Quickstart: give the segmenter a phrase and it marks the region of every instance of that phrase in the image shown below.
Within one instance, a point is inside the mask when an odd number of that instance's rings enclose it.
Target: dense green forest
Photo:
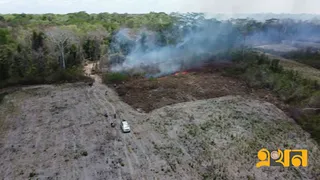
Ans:
[[[25,84],[46,83],[57,82],[63,80],[71,81],[83,78],[82,76],[81,65],[84,60],[97,60],[108,52],[108,45],[111,39],[112,33],[123,27],[127,27],[135,29],[146,27],[152,30],[159,31],[170,26],[174,21],[172,17],[163,13],[153,13],[142,15],[114,14],[103,13],[90,15],[84,12],[78,12],[64,15],[48,14],[39,15],[23,14],[0,15],[0,87],[16,83]]]
[[[234,44],[248,44],[258,41],[266,40],[274,42],[278,42],[284,39],[295,37],[302,32],[313,33],[320,29],[316,23],[304,22],[297,22],[290,20],[279,21],[278,19],[269,19],[264,22],[260,22],[250,19],[232,19],[222,22],[215,19],[205,19],[203,14],[195,13],[183,14],[148,13],[150,14],[120,14],[112,13],[88,14],[85,12],[79,12],[62,15],[56,14],[9,14],[0,16],[0,87],[17,84],[26,84],[51,83],[65,81],[76,81],[84,78],[82,71],[82,65],[85,60],[97,61],[111,53],[120,53],[114,52],[110,45],[113,41],[113,37],[120,29],[129,28],[134,32],[143,29],[157,33],[158,37],[157,42],[157,46],[166,46],[170,44],[177,44],[185,38],[188,33],[204,28],[208,28],[207,34],[218,26],[222,25],[228,30],[226,34],[218,35],[219,39],[216,38],[215,47],[220,47],[232,48]],[[125,55],[123,48],[120,52]],[[228,40],[228,46],[224,46]],[[141,44],[144,41],[142,37]]]

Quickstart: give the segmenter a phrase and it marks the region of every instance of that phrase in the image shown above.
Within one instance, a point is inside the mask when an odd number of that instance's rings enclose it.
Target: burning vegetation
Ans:
[[[320,97],[319,91],[320,89],[319,82],[311,76],[303,76],[297,72],[287,67],[283,66],[279,60],[267,56],[259,53],[248,51],[235,51],[231,53],[218,56],[228,61],[218,62],[213,60],[209,63],[186,70],[177,71],[173,73],[157,78],[146,78],[145,74],[141,74],[137,76],[131,76],[120,73],[128,78],[117,81],[109,81],[106,83],[118,83],[116,90],[123,100],[135,108],[141,108],[145,111],[148,112],[161,107],[177,103],[225,96],[228,95],[240,95],[245,97],[267,101],[274,104],[296,120],[304,128],[309,131],[318,142],[320,141],[320,132],[317,128],[320,122],[318,119],[320,115],[317,111],[320,107],[318,102]],[[311,108],[310,111],[304,111],[305,108]]]

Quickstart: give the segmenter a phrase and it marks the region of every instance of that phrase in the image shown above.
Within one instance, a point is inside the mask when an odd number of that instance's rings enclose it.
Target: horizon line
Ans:
[[[320,17],[320,12],[314,13],[308,13],[304,12],[298,13],[280,12],[282,13],[274,12],[253,12],[243,13],[221,12],[213,12],[215,13],[209,12],[197,12],[193,11],[185,12],[169,12],[159,11],[139,12],[140,13],[135,12],[129,13],[131,12],[112,12],[108,11],[94,12],[88,12],[84,10],[79,10],[81,11],[73,11],[65,13],[56,13],[50,12],[40,13],[36,13],[26,12],[28,13],[22,12],[18,12],[4,13],[0,13],[0,15],[5,15],[20,14],[39,15],[48,14],[65,15],[75,13],[84,12],[88,14],[99,14],[103,13],[114,14],[128,14],[137,15],[141,14],[160,13],[170,14],[175,13],[181,14],[194,13],[203,14],[222,15],[254,15],[258,14],[260,15],[264,14],[283,15],[319,15]]]

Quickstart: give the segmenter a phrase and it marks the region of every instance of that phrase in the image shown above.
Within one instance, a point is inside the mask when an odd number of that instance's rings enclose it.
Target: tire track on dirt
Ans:
[[[75,113],[71,113],[71,115],[72,125],[70,130],[71,130],[73,141],[73,153],[76,157],[78,155],[79,151],[84,150],[81,148],[85,147],[85,144],[83,140],[84,139],[82,131],[83,126],[79,126],[84,123],[78,121],[82,119],[81,117],[83,112],[78,112],[78,110],[76,110]],[[83,176],[82,175],[83,173],[85,178],[88,175],[84,172],[87,172],[87,168],[86,159],[87,158],[83,159],[76,158],[74,161],[75,162],[73,166],[75,173],[75,177],[79,178]],[[72,100],[74,104],[76,102],[78,98],[77,99],[78,94],[76,94],[76,92],[80,92],[84,94],[86,93],[86,90],[82,88],[77,87],[77,91],[74,91],[73,95],[72,93]],[[92,171],[96,174],[95,175],[97,174],[96,171]]]
[[[83,121],[81,117],[81,116],[83,112],[77,112],[77,120],[80,119],[80,121],[79,125],[77,125],[79,132],[79,139],[80,145],[84,146],[85,144],[84,128],[83,124],[93,124],[90,122],[81,122]],[[87,159],[86,159],[84,160],[83,160],[81,164],[82,164],[82,173],[84,175],[80,177],[87,179],[89,178],[88,173],[87,163]],[[84,94],[85,98],[88,98],[87,94],[86,96],[87,90],[86,88],[81,88],[81,92]],[[85,115],[87,117],[89,117],[88,111],[84,111],[86,112]],[[84,99],[87,100],[89,99]]]
[[[102,108],[110,109],[111,107],[113,114],[117,114],[117,117],[112,119],[116,120],[123,116],[117,112],[115,106],[111,104],[105,96],[104,92],[104,90],[108,90],[108,87],[104,85],[100,84],[98,80],[96,80],[96,82],[93,87],[92,94],[92,100],[93,98],[96,103],[95,105],[100,107],[97,107],[98,111],[100,113]],[[114,146],[115,150],[123,148],[123,153],[124,153],[122,157],[126,157],[126,160],[129,167],[130,174],[133,179],[135,170],[134,166],[140,167],[140,162],[136,160],[138,159],[135,157],[138,157],[137,154],[132,154],[136,152],[133,151],[129,152],[127,144],[134,141],[132,139],[128,140],[124,138],[125,135],[120,133],[120,128],[116,133],[117,137],[120,137],[123,145],[122,145],[115,140],[114,141]],[[110,119],[109,111],[107,111],[109,118]],[[125,117],[125,119],[129,119],[127,118]],[[125,173],[124,171],[122,174]],[[94,78],[97,79],[99,78]]]
[[[92,104],[94,104],[96,112],[101,115],[102,118],[106,119],[106,118],[102,116],[105,112],[104,108],[105,109],[114,109],[114,107],[106,101],[102,101],[101,99],[105,99],[103,94],[102,96],[100,91],[99,91],[98,87],[100,87],[96,84],[95,83],[89,91],[90,95],[89,97]],[[119,144],[117,138],[114,138],[113,142],[111,147],[109,147],[112,152],[106,152],[105,150],[104,154],[109,155],[104,157],[105,163],[106,161],[117,162],[117,157],[123,157],[125,156],[124,152],[119,152],[124,154],[116,155],[112,155],[124,146],[120,143]],[[121,137],[121,135],[118,130],[109,126],[111,124],[105,124],[104,128],[105,127],[107,127],[106,131],[113,132],[111,133],[116,135],[114,136],[117,137]],[[119,175],[117,176],[121,177],[125,173],[124,171],[123,173],[121,169],[118,170]],[[108,119],[111,119],[112,115],[109,115],[109,111],[107,111],[108,115]],[[112,171],[116,171],[118,167],[112,167]],[[105,141],[102,137],[101,142]],[[105,119],[104,122],[108,122]],[[115,110],[112,112],[115,113]],[[104,111],[104,113],[101,112]]]
[[[113,114],[115,114],[115,112],[114,108],[104,97],[97,93],[96,89],[94,89],[93,92],[94,97],[96,101],[97,102],[98,102],[100,109],[101,112],[101,108],[103,112],[105,112],[101,114],[106,114],[104,113],[109,114],[108,115],[107,119],[109,119],[113,116],[110,115]],[[111,108],[112,109],[112,113],[110,114],[109,111],[110,113],[109,109]],[[106,101],[101,101],[103,100],[100,98],[102,98]],[[105,117],[104,119],[106,119]],[[106,103],[103,103],[104,102]]]
[[[126,157],[127,162],[131,177],[132,178],[134,174],[134,170],[132,165],[132,161],[128,154],[130,153],[128,152],[125,140],[120,132],[120,129],[116,129],[118,130],[115,132],[117,137],[120,137],[123,143],[121,143],[117,142],[117,139],[114,140],[114,146],[115,150],[123,148],[121,149],[123,149],[121,157]],[[101,107],[106,108],[111,107],[113,114],[116,114],[115,108],[104,96],[106,95],[103,95],[102,91],[96,91],[99,90],[97,85],[95,88],[93,91],[93,95],[95,96],[95,101],[96,99],[100,106]],[[120,174],[125,174],[124,170],[122,168],[122,173]],[[113,119],[116,121],[118,117]]]
[[[70,153],[72,155],[74,152],[74,142],[69,140],[74,138],[74,136],[68,131],[70,131],[68,127],[70,127],[70,120],[73,120],[72,115],[69,117],[70,116],[65,116],[62,120],[61,124],[60,124],[62,132],[62,136],[64,147],[63,146],[64,152]],[[75,171],[76,162],[75,164],[74,161],[69,162],[72,163],[70,166],[68,162],[68,164],[70,169],[68,170],[63,170],[65,173],[66,178],[69,179],[76,178]],[[63,102],[64,100],[64,92],[63,94],[62,92],[61,98],[59,102]],[[63,176],[62,176],[63,178],[65,177]],[[63,89],[62,91],[63,92]]]
[[[59,120],[56,132],[57,136],[57,141],[59,141],[61,149],[60,150],[57,146],[56,149],[59,149],[59,153],[55,153],[55,159],[60,160],[58,164],[59,168],[59,176],[63,179],[78,179],[83,177],[83,173],[86,178],[86,163],[76,157],[80,147],[83,147],[84,143],[83,142],[84,137],[81,130],[81,126],[82,122],[78,122],[84,119],[81,117],[85,111],[81,111],[77,108],[77,104],[82,101],[86,101],[87,96],[85,95],[86,89],[77,86],[73,86],[71,93],[69,87],[64,87],[62,91],[63,92],[59,92],[60,96],[60,100],[51,102],[51,104],[56,105],[59,107],[63,107],[67,104],[71,104],[73,105],[71,109],[65,112],[64,111],[57,113],[61,115],[54,118]],[[84,93],[84,96],[80,95]],[[60,168],[65,167],[67,168]]]
[[[104,119],[103,122],[105,123],[100,127],[105,127],[106,125],[106,121],[104,117],[102,116],[103,114],[101,108],[101,104],[99,103],[99,99],[95,94],[95,85],[88,89],[88,97],[90,101],[90,104],[94,106],[93,109],[96,111],[97,115]],[[95,134],[94,138],[94,142],[99,142],[99,144],[102,144],[104,140],[102,136],[102,138],[98,135],[100,134]],[[103,158],[105,163],[108,159],[108,158],[105,157]],[[97,178],[99,178],[97,174],[97,172],[95,172],[96,179]],[[98,159],[98,157],[94,157],[93,159]],[[112,146],[111,149],[113,149]],[[105,154],[107,153],[105,152],[104,152]],[[98,122],[93,122],[96,123]],[[98,137],[100,138],[97,138]],[[99,158],[100,160],[100,157]]]
[[[123,135],[122,138],[126,143],[125,144],[124,150],[127,156],[128,156],[127,160],[131,159],[130,160],[131,165],[134,160],[137,169],[140,169],[139,174],[135,174],[135,176],[143,177],[142,170],[149,171],[151,166],[150,158],[149,157],[145,150],[142,146],[135,134],[134,132],[134,128],[132,128],[132,132],[129,134]],[[129,109],[123,106],[120,101],[112,101],[115,102],[120,102],[116,104],[115,103],[115,107],[122,110],[127,109],[127,111],[120,111],[119,112],[119,116],[122,118],[130,121],[132,119],[132,124],[134,124],[133,122],[133,118],[132,118],[134,113],[130,114],[127,112]],[[146,162],[143,159],[147,161],[147,165],[146,163],[141,164],[140,162]],[[137,147],[135,148],[131,148],[132,147]],[[138,160],[141,159],[143,160]],[[130,147],[130,151],[129,150]]]
[[[57,146],[57,141],[60,141],[60,138],[57,138],[58,135],[56,134],[60,134],[56,131],[59,130],[56,128],[64,127],[64,125],[68,125],[68,123],[65,118],[54,117],[56,116],[54,115],[53,114],[53,119],[57,119],[57,122],[51,121],[50,122],[50,127],[51,129],[55,129],[57,130],[53,131],[53,134],[55,137],[52,145],[50,146],[54,148],[53,150],[54,154],[53,153],[54,159],[52,163],[52,169],[54,169],[58,172],[61,172],[60,168],[60,164],[55,157],[59,146]],[[59,101],[56,102],[58,103],[53,105],[56,105],[53,107],[58,108],[65,107],[61,104],[63,103],[65,99],[68,99],[68,97],[66,98],[65,95],[66,89],[61,89],[61,92],[59,92],[60,96],[59,97]],[[63,130],[67,130],[67,128],[62,128]],[[61,109],[57,109],[58,112]],[[49,138],[47,139],[51,139],[53,138]],[[51,135],[49,136],[53,135],[50,133]],[[68,176],[68,171],[67,174]],[[58,114],[60,114],[59,112]],[[65,131],[64,132],[65,134]],[[72,173],[73,175],[73,172]]]
[[[86,94],[90,102],[90,105],[93,105],[93,110],[95,110],[98,115],[102,113],[98,110],[99,108],[95,101],[93,101],[94,96],[93,95],[93,88],[92,87],[88,89]]]
[[[129,106],[123,103],[119,98],[116,92],[115,92],[110,88],[103,84],[102,85],[101,78],[97,75],[93,75],[95,82],[92,87],[88,92],[91,103],[95,105],[94,109],[99,113],[103,112],[108,114],[108,120],[113,121],[119,126],[122,119],[128,120],[131,126],[132,132],[127,134],[128,133],[122,133],[120,128],[112,128],[108,126],[111,130],[113,134],[115,134],[117,138],[113,142],[113,150],[116,155],[114,156],[120,158],[125,157],[126,166],[118,169],[118,177],[121,179],[140,179],[147,174],[153,174],[150,170],[151,164],[149,148],[147,150],[139,139],[134,132],[136,127],[136,131],[139,127],[134,125],[139,123],[137,123],[135,117],[143,117],[142,114],[135,111]],[[116,118],[113,117],[113,114],[116,114]],[[87,68],[93,67],[89,65]],[[128,175],[130,172],[130,178]]]
[[[148,172],[151,166],[151,163],[150,158],[145,149],[146,148],[143,148],[142,144],[139,139],[138,139],[134,133],[131,135],[134,137],[132,138],[136,140],[134,141],[137,146],[141,152],[144,156],[148,164],[147,165],[146,169]]]
[[[115,114],[116,114],[116,108],[112,105],[111,101],[110,103],[109,101],[106,97],[106,95],[104,95],[100,93],[99,92],[99,96],[105,101],[102,101],[109,105],[110,106],[112,110],[112,113]],[[107,92],[108,92],[107,88],[108,89],[106,86],[98,84],[101,85],[99,86],[107,90]],[[107,95],[108,97],[110,96],[108,95]],[[101,100],[100,97],[99,100]],[[98,95],[97,93],[96,95]]]
[[[105,129],[107,123],[105,119],[102,115],[102,110],[101,106],[98,102],[99,97],[97,99],[95,95],[95,91],[94,87],[85,88],[84,94],[89,102],[89,108],[96,112],[95,116],[100,120],[95,119],[94,121],[88,122],[84,122],[79,125],[80,133],[85,137],[85,133],[90,135],[90,139],[85,139],[87,146],[92,147],[96,147],[93,149],[94,153],[89,155],[85,162],[85,165],[89,166],[88,168],[83,170],[84,175],[88,172],[94,172],[89,174],[94,175],[94,179],[99,179],[108,176],[106,173],[108,173],[108,167],[100,169],[101,165],[105,165],[109,159],[112,160],[108,155],[107,149],[112,149],[112,146],[105,147],[105,145],[108,145],[104,137],[108,129]],[[86,174],[85,177],[89,177]],[[94,130],[92,131],[88,129]],[[97,124],[99,125],[92,125]]]

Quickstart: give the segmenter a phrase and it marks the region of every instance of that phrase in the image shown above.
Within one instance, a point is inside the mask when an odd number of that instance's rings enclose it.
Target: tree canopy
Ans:
[[[228,48],[237,43],[242,42],[238,40],[241,39],[246,43],[266,40],[270,42],[277,42],[291,38],[306,38],[304,34],[316,34],[320,32],[319,23],[306,21],[296,21],[288,19],[283,20],[275,19],[270,19],[263,22],[259,22],[252,19],[234,19],[223,21],[205,18],[204,14],[198,13],[192,13],[182,14],[174,13],[170,14],[153,12],[146,14],[126,14],[108,13],[90,14],[83,11],[79,12],[66,14],[5,14],[0,16],[0,87],[8,83],[14,84],[15,82],[26,81],[34,82],[34,79],[42,79],[40,82],[54,81],[55,72],[71,70],[81,66],[85,60],[97,61],[108,56],[108,53],[115,53],[125,56],[132,50],[132,43],[136,40],[131,40],[121,44],[118,48],[110,47],[114,45],[114,36],[122,29],[128,28],[134,34],[141,34],[142,30],[146,32],[154,32],[148,34],[155,35],[156,41],[153,46],[162,47],[170,45],[177,45],[182,42],[187,40],[187,36],[195,32],[204,32],[212,38],[205,38],[199,37],[205,42],[220,48]],[[146,52],[151,46],[146,41],[148,35],[145,34],[138,40]],[[214,42],[206,42],[211,40],[214,35],[217,37]],[[215,29],[224,29],[220,32],[216,32]],[[46,78],[51,80],[42,80]]]

